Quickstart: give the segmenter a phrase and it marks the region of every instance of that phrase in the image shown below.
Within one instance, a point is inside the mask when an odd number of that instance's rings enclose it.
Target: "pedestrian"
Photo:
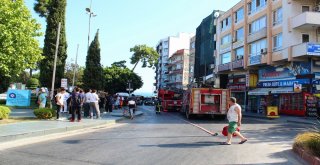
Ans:
[[[57,106],[57,113],[56,117],[57,115],[57,120],[60,120],[60,112],[62,112],[64,107],[64,95],[66,92],[67,91],[63,88],[61,88],[55,97],[56,102]]]
[[[100,119],[100,115],[99,104],[99,98],[97,94],[96,95],[96,90],[92,90],[90,100],[90,109],[91,113],[90,111],[91,116],[90,116],[92,120],[93,118],[93,114],[95,111],[96,115],[96,118],[99,119]]]
[[[91,117],[90,114],[90,104],[91,100],[90,102],[91,96],[91,89],[85,89],[85,94],[84,103],[83,108],[84,106],[84,117]]]
[[[110,113],[113,111],[114,102],[114,98],[111,94],[107,97],[106,110],[109,114]]]
[[[75,117],[77,113],[77,119],[79,123],[81,120],[81,111],[80,111],[83,104],[83,99],[80,93],[80,90],[77,86],[71,96],[71,109],[70,107],[72,115],[72,116],[70,120],[70,122],[74,122],[75,121]]]
[[[231,141],[233,134],[234,134],[240,137],[241,139],[240,143],[238,144],[242,144],[246,142],[247,140],[241,133],[237,131],[237,127],[240,127],[241,125],[242,116],[241,111],[241,107],[238,103],[237,105],[237,101],[235,97],[231,97],[229,100],[229,104],[231,105],[227,113],[227,117],[229,122],[228,127],[228,132],[227,141],[220,144],[223,145],[231,145]]]
[[[115,109],[119,109],[120,107],[120,98],[118,94],[117,93],[116,97],[114,105],[115,105]]]
[[[64,107],[63,112],[66,113],[68,112],[68,107],[70,104],[70,99],[69,99],[71,95],[69,94],[71,93],[67,92],[65,92],[63,99],[65,107],[64,105]],[[66,88],[65,90],[66,91]]]
[[[41,88],[40,93],[40,95],[38,97],[39,108],[45,108],[46,107],[47,95],[47,94],[44,88]]]
[[[100,91],[98,95],[100,100],[99,103],[99,107],[102,112],[102,108],[103,109],[106,111],[105,107],[106,103],[106,96],[104,91]],[[104,113],[106,113],[105,111]]]
[[[134,113],[133,112],[136,107],[136,103],[134,99],[131,97],[128,102],[128,105],[131,118],[132,120],[134,117]]]

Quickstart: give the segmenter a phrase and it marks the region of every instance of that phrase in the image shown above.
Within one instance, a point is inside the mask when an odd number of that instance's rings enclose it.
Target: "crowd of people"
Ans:
[[[113,95],[103,91],[96,92],[98,91],[91,89],[82,90],[81,88],[75,87],[72,92],[68,92],[65,88],[61,88],[55,93],[53,102],[57,105],[57,120],[61,120],[60,116],[62,113],[72,116],[68,119],[72,122],[76,121],[80,122],[83,116],[84,118],[97,119],[101,119],[101,113],[111,113],[115,109],[122,109],[122,107],[128,105],[130,110],[134,108],[131,108],[136,106],[135,102],[133,98],[125,97],[117,95]],[[48,96],[48,92],[44,88],[40,88],[37,91],[37,102],[40,108],[45,108],[47,102]]]

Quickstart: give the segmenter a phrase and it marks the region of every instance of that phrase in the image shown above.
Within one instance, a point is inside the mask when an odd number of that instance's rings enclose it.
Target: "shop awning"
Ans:
[[[255,88],[257,89],[250,90],[248,93],[248,95],[269,95],[269,92],[274,88]]]
[[[276,94],[289,93],[294,93],[293,88],[294,87],[282,87],[280,88],[273,88],[271,91],[272,94]]]

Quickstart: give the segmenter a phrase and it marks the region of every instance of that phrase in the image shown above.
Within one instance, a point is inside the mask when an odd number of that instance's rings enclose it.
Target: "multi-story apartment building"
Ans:
[[[214,9],[213,13],[208,16],[202,20],[201,24],[197,27],[196,31],[195,52],[194,77],[197,83],[210,84],[210,82],[213,82],[213,69],[215,65],[214,51],[216,50],[216,41],[214,37],[216,34],[216,24],[215,26],[216,19],[215,15],[218,13],[223,13],[223,12],[215,10]]]
[[[190,43],[189,54],[190,52],[189,59],[189,82],[190,84],[194,82],[194,73],[195,57],[195,44],[196,36],[195,36],[190,39]]]
[[[168,72],[169,81],[166,86],[170,89],[187,89],[189,82],[189,57],[190,57],[188,49],[182,49],[180,50],[179,50],[170,57],[169,60],[168,68],[169,74]]]
[[[320,70],[319,60],[320,54],[320,0],[243,0],[218,17],[217,32],[217,50],[215,54],[217,67],[215,71],[218,75],[216,83],[217,87],[225,85],[232,90],[232,95],[237,97],[240,103],[246,110],[259,113],[266,113],[267,106],[276,106],[282,114],[298,115],[302,116],[308,114],[313,114],[305,106],[307,95],[319,92],[317,88],[315,88]]]
[[[156,71],[156,75],[155,77],[156,81],[155,85],[157,90],[160,89],[167,88],[167,84],[169,81],[168,73],[169,75],[168,66],[169,59],[177,50],[184,49],[189,49],[190,43],[190,38],[194,36],[194,34],[190,33],[180,33],[176,36],[171,36],[160,40],[156,47],[159,54],[160,55],[157,68]]]

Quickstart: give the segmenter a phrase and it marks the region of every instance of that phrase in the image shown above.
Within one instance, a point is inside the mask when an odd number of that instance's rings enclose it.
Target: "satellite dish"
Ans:
[[[220,14],[219,12],[215,12],[214,15],[215,18],[217,18],[221,15]]]

